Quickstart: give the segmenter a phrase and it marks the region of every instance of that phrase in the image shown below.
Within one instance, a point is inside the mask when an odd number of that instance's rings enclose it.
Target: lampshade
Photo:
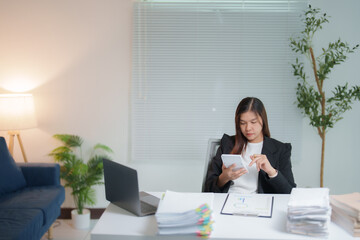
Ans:
[[[0,94],[0,130],[20,130],[24,129],[33,128],[37,126],[36,122],[33,97],[31,94]]]

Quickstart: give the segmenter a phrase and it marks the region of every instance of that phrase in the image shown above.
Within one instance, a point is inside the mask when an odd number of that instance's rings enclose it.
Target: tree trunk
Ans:
[[[324,162],[325,146],[325,132],[324,130],[321,137],[322,141],[321,155],[321,159],[320,176],[320,186],[321,188],[323,187],[323,183],[324,167]]]
[[[324,121],[325,113],[326,109],[325,108],[326,101],[325,94],[322,89],[323,85],[323,80],[325,79],[320,80],[317,71],[316,61],[312,47],[310,47],[309,50],[311,56],[311,60],[313,68],[314,75],[318,90],[318,91],[321,96],[321,102],[320,100],[321,107],[321,113],[320,117],[321,121]],[[320,187],[323,187],[324,164],[325,144],[325,143],[326,125],[321,123],[322,127],[317,127],[318,131],[318,133],[320,136],[322,140],[321,156],[320,177]]]

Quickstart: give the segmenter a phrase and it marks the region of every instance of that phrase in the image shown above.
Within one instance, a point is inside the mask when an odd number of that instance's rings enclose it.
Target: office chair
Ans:
[[[207,172],[212,159],[216,154],[217,150],[220,145],[220,139],[211,138],[210,140],[209,138],[207,151],[204,168],[204,172],[202,186],[202,192],[204,192],[205,188],[205,183],[207,175]]]

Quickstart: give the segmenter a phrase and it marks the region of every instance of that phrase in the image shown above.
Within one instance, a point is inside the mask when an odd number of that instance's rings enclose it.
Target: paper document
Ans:
[[[204,238],[208,238],[212,231],[212,226],[213,222],[212,215],[212,208],[214,197],[214,193],[184,193],[167,191],[161,200],[156,214],[155,215],[158,226],[158,233],[161,235],[168,235],[191,234]]]
[[[331,217],[332,221],[340,226],[349,232],[352,236],[356,237],[360,237],[360,192],[354,192],[354,193],[339,195],[331,195],[330,200],[332,211]]]
[[[233,193],[229,193],[225,201],[222,209],[221,214],[235,215],[250,216],[267,217],[272,218],[272,213],[274,197],[270,195],[262,194],[248,194],[248,195]]]
[[[330,204],[340,209],[347,214],[357,219],[357,221],[360,221],[360,194],[359,192],[355,192],[350,194],[336,195],[331,195],[330,198]]]
[[[286,225],[287,231],[291,233],[302,234],[312,236],[325,237],[329,235],[328,227],[330,220],[331,210],[329,202],[329,188],[293,188],[291,192],[288,204],[287,222]]]
[[[164,198],[160,202],[157,210],[157,214],[170,213],[182,213],[191,210],[195,209],[202,204],[208,204],[212,209],[214,197],[214,193],[185,193],[169,191],[166,191]]]

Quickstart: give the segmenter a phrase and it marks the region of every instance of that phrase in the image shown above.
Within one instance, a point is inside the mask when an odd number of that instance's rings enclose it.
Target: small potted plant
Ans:
[[[54,157],[55,161],[61,163],[60,177],[66,181],[65,187],[70,187],[72,190],[71,194],[73,196],[76,208],[71,212],[72,216],[73,226],[76,228],[88,228],[90,221],[90,211],[84,208],[85,205],[94,205],[96,201],[95,191],[92,186],[96,185],[103,184],[103,167],[102,158],[109,158],[106,153],[112,153],[112,150],[108,147],[102,144],[98,144],[94,146],[88,160],[84,161],[82,154],[82,146],[83,140],[80,136],[65,134],[55,134],[53,137],[61,141],[63,145],[54,149],[49,155]]]

